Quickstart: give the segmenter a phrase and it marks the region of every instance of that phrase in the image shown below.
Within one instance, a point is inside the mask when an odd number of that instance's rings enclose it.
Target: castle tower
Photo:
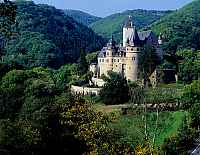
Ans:
[[[126,49],[126,70],[125,75],[127,79],[128,80],[132,81],[136,81],[138,79],[138,75],[139,69],[138,70],[139,64],[139,60],[140,54],[142,50],[141,47],[127,46]]]
[[[131,34],[132,34],[134,30],[133,23],[131,18],[133,17],[129,16],[128,19],[125,24],[123,28],[123,44],[124,48],[127,44],[128,42],[129,44],[129,40],[131,36]]]
[[[112,34],[110,41],[109,39],[109,41],[107,45],[107,49],[106,53],[107,61],[106,59],[107,63],[107,70],[109,71],[113,70],[113,56],[115,52],[116,45],[116,41],[115,43],[114,38]]]
[[[136,29],[136,27],[131,24],[132,26],[131,30],[131,34],[127,36],[125,31],[125,36],[130,38],[128,44],[125,45],[126,49],[126,70],[125,75],[127,79],[127,80],[136,81],[138,78],[138,72],[139,60],[139,56],[142,50],[141,45],[142,44]]]

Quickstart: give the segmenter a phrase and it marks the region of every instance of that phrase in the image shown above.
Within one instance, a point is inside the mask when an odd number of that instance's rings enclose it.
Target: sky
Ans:
[[[91,14],[96,16],[103,17],[116,13],[122,12],[126,10],[140,9],[155,10],[175,10],[180,8],[186,4],[191,2],[193,0],[33,0],[37,3],[42,4],[49,4],[54,6],[59,9],[69,9],[80,10]]]

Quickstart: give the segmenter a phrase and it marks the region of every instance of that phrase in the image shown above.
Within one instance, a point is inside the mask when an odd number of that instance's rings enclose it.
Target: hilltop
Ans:
[[[173,50],[171,51],[176,51],[176,49],[191,48],[198,50],[200,49],[200,13],[199,15],[200,9],[200,0],[196,0],[191,3],[176,11],[162,18],[151,26],[152,28],[157,34],[162,33],[165,39],[164,38],[165,43],[164,46],[168,51]]]
[[[94,31],[100,35],[101,35],[106,38],[110,38],[111,34],[113,34],[115,38],[116,38],[118,42],[121,41],[122,37],[121,39],[122,32],[121,31],[124,24],[129,15],[131,15],[135,24],[137,27],[139,29],[147,27],[154,22],[158,20],[162,17],[172,12],[173,11],[163,11],[147,10],[143,10],[140,9],[136,10],[128,10],[124,12],[111,15],[91,24],[90,26]]]
[[[102,19],[102,18],[95,16],[92,15],[82,11],[76,10],[66,9],[68,10],[64,10],[65,14],[73,18],[78,22],[86,26],[88,26],[93,23],[101,19]]]

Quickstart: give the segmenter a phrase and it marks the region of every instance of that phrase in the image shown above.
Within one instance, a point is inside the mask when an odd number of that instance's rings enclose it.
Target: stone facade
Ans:
[[[132,81],[136,81],[138,78],[138,73],[139,57],[140,55],[143,51],[145,45],[149,45],[153,46],[156,50],[157,55],[162,59],[163,52],[161,48],[159,43],[163,42],[157,38],[155,34],[151,31],[137,32],[136,28],[133,23],[131,17],[129,17],[126,23],[123,28],[123,45],[116,45],[116,43],[114,40],[113,35],[112,37],[107,44],[107,46],[102,49],[99,53],[98,56],[98,60],[97,64],[91,64],[90,69],[94,74],[96,78],[100,78],[103,75],[107,76],[108,72],[108,71],[112,71],[117,72],[125,76],[128,80]]]
[[[71,92],[77,95],[92,95],[96,96],[99,95],[101,88],[92,88],[80,86],[76,86],[72,85],[71,88]]]

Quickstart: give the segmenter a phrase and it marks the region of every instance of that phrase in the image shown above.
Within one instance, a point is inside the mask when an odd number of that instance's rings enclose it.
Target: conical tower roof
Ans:
[[[133,25],[132,16],[129,15],[129,16],[126,22],[125,23],[124,28],[132,28],[134,24]]]

